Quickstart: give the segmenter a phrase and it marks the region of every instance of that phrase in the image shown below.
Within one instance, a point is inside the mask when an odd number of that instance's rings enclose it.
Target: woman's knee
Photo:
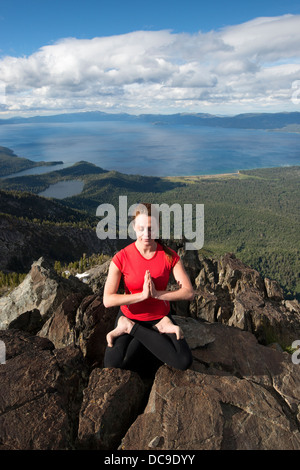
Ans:
[[[113,350],[113,347],[107,347],[105,353],[104,357],[103,364],[105,368],[122,368],[123,362],[124,359],[122,355]]]
[[[184,339],[179,341],[181,344],[180,352],[176,355],[175,364],[175,368],[179,369],[180,370],[186,370],[192,365],[193,359],[191,351]]]
[[[193,360],[192,355],[186,355],[179,357],[177,361],[177,366],[176,368],[183,371],[188,369],[192,364]]]

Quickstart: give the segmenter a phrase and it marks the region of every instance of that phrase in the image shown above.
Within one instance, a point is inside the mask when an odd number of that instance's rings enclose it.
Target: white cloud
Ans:
[[[234,48],[235,55],[243,57],[247,55],[249,59],[264,63],[267,61],[273,61],[280,60],[285,57],[290,58],[295,57],[299,58],[299,47],[300,31],[299,27],[300,21],[300,15],[285,15],[280,17],[266,18],[259,18],[237,26],[226,28],[222,33],[223,40]]]
[[[246,23],[206,33],[190,34],[185,33],[175,34],[170,31],[138,31],[122,35],[84,40],[66,38],[52,45],[43,47],[29,57],[3,57],[0,61],[0,81],[6,90],[5,103],[0,103],[4,112],[29,114],[86,110],[103,110],[113,112],[164,112],[168,113],[185,111],[196,112],[239,112],[261,110],[296,110],[292,100],[293,82],[300,79],[300,15],[285,15],[280,17],[255,19]]]

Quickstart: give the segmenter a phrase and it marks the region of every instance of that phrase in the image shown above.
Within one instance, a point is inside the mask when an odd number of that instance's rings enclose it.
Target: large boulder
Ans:
[[[107,333],[113,329],[116,317],[120,307],[104,308],[103,299],[97,293],[84,298],[77,310],[74,329],[75,333],[75,343],[81,350],[86,360],[90,365],[95,367],[96,365],[102,367],[104,355],[107,344],[106,337]]]
[[[104,287],[108,272],[111,261],[111,258],[103,263],[92,267],[86,270],[81,274],[75,275],[90,287],[93,293],[97,294],[102,296]]]
[[[90,375],[88,385],[84,392],[84,397],[79,417],[78,440],[78,446],[84,449],[105,450],[116,449],[127,430],[142,410],[142,406],[144,403],[144,396],[146,389],[139,375],[134,372],[128,370],[114,369],[101,369],[95,368]]]
[[[106,335],[113,327],[119,307],[107,309],[103,305],[102,294],[109,263],[90,271],[84,282],[76,278],[62,279],[42,258],[35,263],[24,282],[7,296],[0,299],[0,340],[7,358],[0,365],[0,449],[113,449],[138,450],[257,449],[300,449],[300,368],[278,344],[287,345],[299,337],[300,306],[296,300],[285,300],[276,282],[261,278],[257,272],[229,254],[218,261],[199,257],[200,268],[195,253],[181,254],[188,270],[188,263],[194,263],[189,271],[197,294],[192,302],[172,303],[172,313],[176,322],[182,329],[193,354],[193,363],[188,371],[178,371],[162,365],[155,375],[139,376],[136,372],[103,368],[103,359],[106,346]],[[175,280],[171,279],[170,288],[177,288]]]
[[[74,331],[76,319],[76,313],[81,303],[86,298],[79,292],[69,294],[56,309],[37,334],[38,336],[45,337],[52,341],[56,348],[61,348],[66,346],[75,344],[75,333]]]
[[[27,326],[30,332],[35,333],[41,329],[42,325],[47,321],[69,294],[76,293],[81,293],[81,298],[91,293],[90,287],[84,284],[79,280],[74,277],[66,279],[58,275],[50,263],[42,257],[39,260],[33,263],[30,271],[22,283],[7,295],[0,298],[0,328],[5,329],[10,328],[26,330]]]
[[[253,288],[263,293],[265,292],[265,286],[264,281],[260,274],[254,269],[244,264],[241,260],[237,259],[235,255],[231,253],[228,253],[220,257],[218,264],[218,269],[219,277],[218,282],[222,287],[226,287],[230,293],[236,294],[249,288]]]
[[[253,333],[262,344],[268,344],[276,342],[280,344],[283,349],[290,347],[294,341],[300,337],[300,306],[292,311],[281,301],[276,301],[267,299],[263,299],[259,293],[249,289],[242,292],[237,295],[234,300],[232,314],[227,323],[232,326],[236,326],[240,328]]]
[[[172,369],[166,366],[162,366],[157,373],[145,412],[140,415],[129,429],[122,441],[120,448],[124,450],[171,450],[175,451],[188,450],[291,450],[300,449],[300,435],[298,425],[286,415],[280,403],[273,394],[266,389],[253,382],[228,375],[209,375],[189,370],[184,372]]]
[[[176,323],[182,330],[185,338],[189,346],[193,350],[203,347],[215,341],[215,336],[213,332],[209,323],[201,322],[195,319],[183,316],[173,315],[172,317]]]
[[[300,337],[300,306],[298,300],[288,301],[284,300],[282,289],[276,281],[264,278],[254,269],[246,265],[232,253],[228,253],[216,261],[205,258],[200,259],[201,267],[198,275],[195,280],[195,300],[190,303],[188,315],[209,322],[218,322],[243,329],[254,334],[262,344],[279,343],[283,349],[290,347],[294,341]]]
[[[97,294],[88,295],[83,298],[81,293],[72,293],[63,301],[37,334],[42,337],[48,338],[52,341],[56,348],[62,348],[68,345],[75,345],[80,348],[87,362],[92,366],[102,366],[105,349],[107,344],[106,337],[107,333],[114,328],[115,319],[119,309],[117,308],[104,308],[102,297]]]
[[[100,449],[113,450],[118,448],[128,450],[263,449],[300,449],[300,369],[289,354],[259,344],[254,335],[238,328],[218,323],[205,323],[192,318],[174,316],[175,320],[181,327],[192,350],[193,363],[188,371],[180,371],[164,366],[160,367],[152,384],[151,379],[142,379],[134,372],[117,369],[91,368],[78,347],[68,346],[57,349],[48,339],[15,330],[1,330],[0,339],[6,346],[6,363],[0,365],[0,378],[2,386],[0,396],[0,440],[3,449]]]
[[[87,382],[87,371],[80,350],[71,346],[56,351],[53,344],[47,339],[40,338],[18,330],[1,330],[0,338],[6,346],[6,363],[0,366],[0,379],[1,383],[0,402],[0,449],[13,450],[61,450],[74,449],[77,436],[78,416],[82,400],[82,392]]]
[[[178,371],[163,365],[157,373],[145,411],[140,415],[129,429],[122,441],[121,448],[125,450],[229,450],[250,449],[254,450],[281,449],[300,449],[300,372],[299,365],[293,363],[290,354],[259,344],[254,335],[238,328],[218,323],[202,323],[190,318],[174,317],[184,330],[186,339],[192,350],[193,363],[189,371]]]
[[[280,351],[276,349],[259,344],[255,336],[249,332],[243,331],[237,328],[217,323],[214,324],[206,325],[207,329],[214,338],[206,347],[193,349],[192,353],[194,360],[192,368],[196,371],[208,374],[227,375],[231,375],[241,379],[249,380],[264,387],[277,398],[279,402],[288,416],[293,415],[292,420],[300,424],[300,415],[298,414],[300,409],[300,370],[299,365],[293,363],[292,357],[289,353]]]

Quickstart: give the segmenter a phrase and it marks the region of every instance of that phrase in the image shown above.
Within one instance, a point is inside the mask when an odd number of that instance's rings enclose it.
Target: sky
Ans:
[[[228,115],[250,112],[300,111],[300,1],[284,0],[242,2],[238,1],[166,0],[137,1],[133,0],[0,0],[0,117],[45,115],[84,111],[139,114],[152,113],[205,113]]]

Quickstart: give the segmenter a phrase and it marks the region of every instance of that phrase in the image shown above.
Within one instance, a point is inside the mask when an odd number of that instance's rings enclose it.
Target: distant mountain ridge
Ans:
[[[132,115],[125,113],[111,114],[97,111],[91,112],[67,113],[58,115],[23,117],[15,117],[7,119],[0,119],[0,125],[11,124],[34,123],[56,123],[85,122],[110,121],[145,122],[156,124],[177,124],[201,126],[231,128],[258,129],[280,129],[289,125],[300,124],[300,112],[259,113],[246,113],[233,116],[220,116],[203,113],[182,113],[163,115],[165,114],[150,114]]]

